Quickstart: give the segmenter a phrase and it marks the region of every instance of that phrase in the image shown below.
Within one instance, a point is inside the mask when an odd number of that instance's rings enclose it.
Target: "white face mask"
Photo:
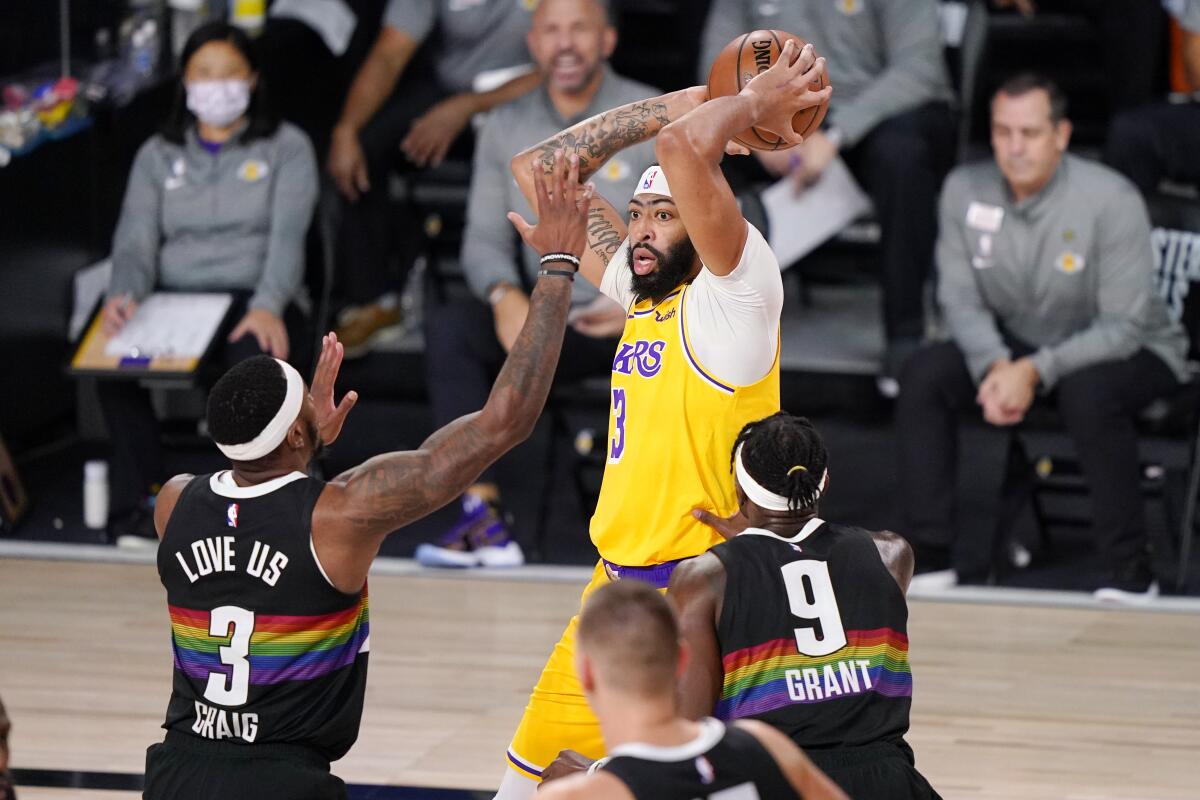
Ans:
[[[201,122],[218,127],[228,127],[245,113],[249,105],[251,86],[249,80],[232,79],[228,80],[211,80],[191,81],[186,84],[187,107]]]

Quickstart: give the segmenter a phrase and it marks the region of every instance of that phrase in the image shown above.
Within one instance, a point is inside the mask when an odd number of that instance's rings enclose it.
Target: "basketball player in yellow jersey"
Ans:
[[[590,534],[602,558],[584,595],[611,580],[637,579],[664,589],[676,562],[704,552],[720,538],[692,515],[696,507],[727,517],[738,508],[727,454],[744,424],[779,411],[778,329],[783,293],[778,263],[762,235],[745,221],[718,166],[731,138],[755,124],[798,141],[789,121],[795,112],[822,102],[829,92],[810,89],[825,64],[790,41],[776,64],[749,82],[739,95],[708,100],[706,87],[696,87],[616,108],[580,123],[514,157],[513,172],[528,199],[534,201],[530,162],[549,170],[558,151],[578,155],[581,181],[593,174],[618,150],[654,137],[659,164],[642,174],[628,206],[628,228],[617,209],[595,198],[589,214],[589,247],[582,260],[580,273],[627,309],[627,321],[613,362],[607,464]],[[526,800],[561,751],[574,750],[590,759],[604,755],[601,733],[575,675],[573,655],[577,617],[572,619],[543,671],[507,753],[508,769],[497,800]],[[509,215],[521,231],[520,217]]]

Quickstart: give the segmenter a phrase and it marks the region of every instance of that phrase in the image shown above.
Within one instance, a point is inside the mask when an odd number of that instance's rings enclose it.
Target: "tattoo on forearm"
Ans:
[[[545,141],[537,149],[537,155],[546,170],[552,168],[555,150],[562,149],[569,153],[574,152],[579,156],[580,179],[584,180],[594,174],[601,164],[615,153],[629,146],[645,141],[653,136],[664,126],[671,122],[666,102],[645,102],[633,104],[600,114],[588,121],[577,131],[568,130]]]
[[[600,259],[604,265],[608,265],[612,257],[620,247],[623,237],[607,216],[605,207],[596,206],[589,209],[588,216],[588,244],[590,248]]]
[[[354,526],[363,532],[386,533],[429,513],[454,499],[512,444],[506,436],[499,439],[483,426],[480,413],[458,419],[436,432],[422,446],[421,455],[411,452],[381,456],[363,465],[362,492],[357,497],[351,516]],[[533,293],[527,320],[493,387],[487,404],[514,426],[537,419],[546,400],[560,352],[571,293],[571,283],[560,279],[546,279]]]

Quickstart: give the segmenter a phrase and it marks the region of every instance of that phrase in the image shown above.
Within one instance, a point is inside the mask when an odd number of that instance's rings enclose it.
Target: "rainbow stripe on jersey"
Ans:
[[[828,656],[810,657],[798,653],[795,638],[779,639],[729,653],[723,658],[724,684],[715,714],[719,719],[728,720],[762,714],[788,705],[823,702],[873,692],[886,697],[911,697],[912,680],[908,657],[908,637],[887,627],[870,630],[846,630],[846,647]]]
[[[339,612],[316,616],[256,615],[249,647],[250,685],[272,685],[290,681],[302,681],[320,678],[353,663],[359,654],[366,651],[369,634],[369,604],[365,589],[357,604]],[[230,636],[209,636],[210,612],[169,606],[172,630],[175,667],[192,679],[205,680],[211,672],[230,673],[231,667],[221,661],[219,649],[230,645]]]

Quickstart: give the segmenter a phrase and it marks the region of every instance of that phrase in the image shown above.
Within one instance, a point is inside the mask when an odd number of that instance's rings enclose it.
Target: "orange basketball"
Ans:
[[[712,64],[708,78],[708,88],[710,98],[737,94],[756,75],[767,70],[778,58],[787,39],[794,39],[801,48],[806,44],[804,39],[781,30],[756,30],[736,38],[723,48]],[[776,134],[759,127],[753,127],[734,137],[735,141],[749,148],[763,150],[787,149],[792,146]],[[817,130],[828,109],[828,100],[819,105],[799,111],[792,117],[792,126],[797,133],[806,136]],[[827,77],[823,74],[814,88],[819,89],[827,85]]]

